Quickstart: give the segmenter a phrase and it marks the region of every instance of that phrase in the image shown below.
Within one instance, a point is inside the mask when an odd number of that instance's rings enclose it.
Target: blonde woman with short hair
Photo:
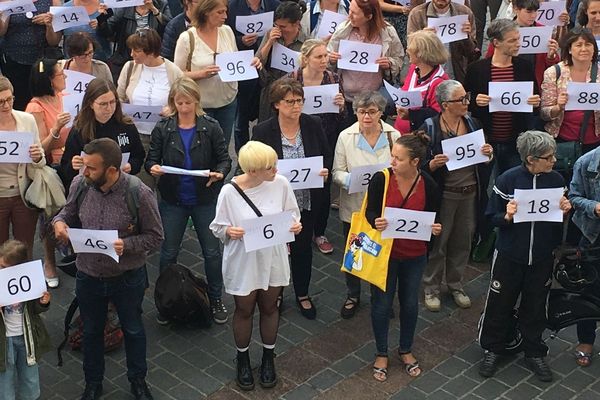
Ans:
[[[215,218],[209,226],[213,233],[224,243],[223,264],[223,277],[226,292],[234,296],[235,308],[233,319],[233,330],[237,353],[237,384],[243,390],[253,390],[254,384],[248,349],[251,340],[254,309],[258,306],[260,313],[260,332],[263,344],[263,353],[261,366],[259,372],[259,382],[262,387],[274,387],[277,380],[273,358],[273,352],[277,335],[279,318],[278,297],[283,287],[289,285],[290,277],[290,268],[286,244],[284,243],[250,252],[246,252],[243,240],[246,233],[241,226],[244,220],[257,218],[257,213],[252,207],[251,202],[262,215],[272,215],[291,210],[290,231],[297,235],[301,230],[300,212],[293,190],[285,177],[277,174],[277,152],[271,147],[258,141],[250,141],[240,148],[238,162],[244,173],[234,178],[229,185],[225,185],[218,198]]]

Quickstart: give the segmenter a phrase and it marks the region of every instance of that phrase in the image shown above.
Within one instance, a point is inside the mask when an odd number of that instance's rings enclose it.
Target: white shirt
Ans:
[[[245,296],[258,289],[267,290],[269,286],[276,287],[289,285],[290,269],[286,244],[282,244],[246,253],[243,240],[233,240],[226,236],[226,229],[231,226],[240,226],[242,220],[257,218],[256,214],[232,185],[224,185],[220,193],[217,202],[215,219],[211,222],[210,227],[214,235],[220,239],[224,244],[222,268],[225,291],[231,295]],[[277,174],[273,182],[266,181],[255,187],[243,191],[263,215],[273,215],[287,210],[292,211],[295,220],[300,221],[300,212],[292,189],[286,178]]]
[[[170,87],[166,67],[164,63],[155,67],[149,67],[142,64],[142,72],[132,96],[131,103],[137,105],[159,106],[163,106],[167,104]]]
[[[11,305],[3,307],[4,320],[6,329],[6,337],[10,337],[19,336],[23,335],[23,317],[24,307],[25,303],[18,303]]]

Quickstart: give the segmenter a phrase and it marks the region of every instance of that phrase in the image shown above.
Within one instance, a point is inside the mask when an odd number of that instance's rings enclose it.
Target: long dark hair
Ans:
[[[132,119],[127,116],[124,116],[115,86],[112,82],[99,78],[94,78],[88,85],[85,92],[80,111],[76,117],[74,123],[74,128],[78,130],[85,144],[95,139],[96,125],[96,120],[94,111],[91,107],[97,98],[109,92],[114,94],[116,102],[116,107],[112,117],[115,121],[121,124],[133,124]]]

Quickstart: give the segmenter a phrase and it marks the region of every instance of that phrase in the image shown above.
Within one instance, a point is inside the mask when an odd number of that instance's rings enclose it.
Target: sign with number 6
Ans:
[[[0,268],[0,307],[14,304],[40,298],[47,289],[41,260],[37,260],[5,268]]]
[[[240,225],[245,231],[243,239],[246,252],[254,251],[281,244],[295,241],[294,235],[290,230],[295,221],[291,211],[285,211],[280,213],[268,215],[261,217],[248,219],[241,222]]]

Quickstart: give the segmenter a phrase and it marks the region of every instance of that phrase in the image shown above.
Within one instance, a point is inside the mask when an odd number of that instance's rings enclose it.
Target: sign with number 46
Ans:
[[[240,223],[245,232],[243,238],[245,248],[246,252],[249,252],[281,244],[295,241],[294,234],[289,230],[294,223],[294,219],[291,211],[283,211],[285,212],[245,220]]]
[[[14,304],[40,298],[47,289],[41,260],[37,260],[5,268],[0,268],[0,307]]]
[[[104,254],[112,258],[118,262],[119,258],[114,248],[114,243],[118,238],[118,230],[94,230],[69,228],[68,231],[69,238],[75,253],[91,253]]]

